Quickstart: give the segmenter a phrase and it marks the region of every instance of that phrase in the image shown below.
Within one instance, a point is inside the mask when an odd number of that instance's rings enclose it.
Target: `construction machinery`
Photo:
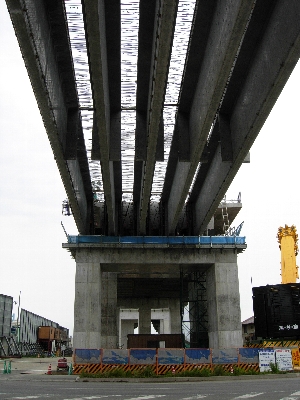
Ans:
[[[282,284],[292,283],[296,283],[296,281],[299,277],[298,272],[298,267],[296,264],[296,257],[298,253],[298,236],[296,228],[293,224],[291,227],[285,225],[285,227],[279,227],[278,229],[277,238],[279,243],[279,247],[281,251],[281,270]]]

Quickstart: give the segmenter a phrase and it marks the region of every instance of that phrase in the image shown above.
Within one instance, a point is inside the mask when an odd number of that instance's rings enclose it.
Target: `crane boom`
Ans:
[[[296,257],[298,253],[298,236],[296,228],[293,224],[291,227],[285,225],[285,227],[279,227],[278,229],[277,238],[279,243],[279,247],[281,251],[281,268],[282,284],[291,283],[296,283],[297,278],[299,278],[298,272],[298,268],[296,264]]]

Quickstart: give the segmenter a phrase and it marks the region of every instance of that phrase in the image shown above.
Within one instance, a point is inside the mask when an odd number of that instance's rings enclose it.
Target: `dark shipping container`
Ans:
[[[128,334],[127,337],[127,348],[158,348],[162,347],[163,348],[183,348],[182,335],[180,334]]]
[[[252,290],[253,294],[253,305],[255,332],[256,338],[269,339],[282,339],[286,338],[295,339],[300,339],[300,283],[294,283],[290,284],[286,284],[270,285],[258,287],[254,287]]]

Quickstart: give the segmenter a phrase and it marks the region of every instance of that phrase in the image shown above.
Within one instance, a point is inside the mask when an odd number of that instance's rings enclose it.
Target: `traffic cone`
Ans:
[[[48,369],[47,373],[48,375],[52,375],[51,365],[50,363]]]
[[[234,372],[232,365],[230,369],[231,374],[235,373]]]

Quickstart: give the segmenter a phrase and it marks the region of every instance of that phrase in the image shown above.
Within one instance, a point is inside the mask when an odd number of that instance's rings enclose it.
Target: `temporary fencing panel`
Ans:
[[[210,364],[211,362],[211,354],[210,349],[202,349],[192,348],[190,349],[185,349],[185,363],[188,364]]]
[[[212,363],[215,364],[234,364],[238,363],[238,349],[236,348],[232,348],[230,349],[211,349],[212,353]]]
[[[129,363],[128,350],[126,349],[103,349],[102,362],[104,364],[127,364]]]
[[[239,362],[242,363],[247,363],[251,364],[254,363],[258,363],[259,361],[258,353],[259,349],[257,348],[240,348],[239,351]]]
[[[97,364],[101,362],[100,360],[101,350],[99,349],[76,349],[74,353],[74,363],[77,364],[93,364],[97,363]]]
[[[131,349],[130,352],[130,365],[142,364],[155,365],[156,363],[156,349]]]
[[[183,364],[184,362],[184,349],[165,349],[159,348],[157,350],[158,364]]]
[[[147,366],[151,367],[159,375],[165,374],[171,371],[172,374],[195,369],[215,368],[219,364],[225,371],[231,371],[232,368],[239,367],[245,370],[258,370],[259,364],[261,371],[270,369],[270,362],[280,361],[282,365],[280,369],[291,370],[291,359],[295,368],[300,364],[299,360],[300,358],[298,349],[286,350],[288,349],[276,349],[276,351],[279,355],[275,359],[275,349],[266,348],[242,348],[220,349],[204,349],[194,348],[190,349],[170,348],[163,348],[155,349],[143,348],[141,349],[78,349],[74,350],[74,373],[80,373],[82,370],[93,373],[100,372],[108,372],[117,368],[121,368],[125,371],[135,371],[142,370]],[[289,351],[289,360],[285,353]]]

